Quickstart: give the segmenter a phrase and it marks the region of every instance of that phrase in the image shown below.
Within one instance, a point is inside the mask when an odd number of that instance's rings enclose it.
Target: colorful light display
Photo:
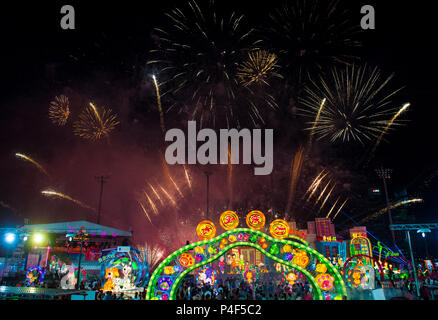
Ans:
[[[25,276],[26,282],[26,283],[28,286],[32,286],[43,282],[45,274],[43,269],[41,267],[37,266],[31,266],[27,271]]]
[[[197,234],[200,238],[204,240],[214,238],[216,234],[216,228],[213,222],[208,220],[202,220],[198,225],[196,229]]]
[[[234,211],[226,211],[222,213],[219,219],[220,223],[223,229],[227,230],[231,230],[236,228],[237,227],[239,223],[239,219],[237,215]]]
[[[282,219],[278,219],[273,221],[270,225],[270,226],[269,230],[272,236],[277,239],[283,239],[287,237],[288,237],[290,228],[288,223],[284,220]]]
[[[259,278],[260,274],[258,270],[255,266],[250,266],[246,268],[242,273],[243,276],[245,281],[246,281],[251,285]]]
[[[198,283],[201,287],[207,285],[213,286],[216,282],[218,278],[217,273],[213,268],[209,267],[205,267],[199,271],[196,278]]]
[[[322,290],[327,291],[331,290],[333,288],[334,278],[329,274],[326,273],[322,274],[318,274],[315,278],[319,286]]]
[[[265,215],[260,211],[256,210],[249,212],[246,218],[246,222],[249,228],[253,229],[254,230],[260,230],[264,227],[265,223]]]
[[[172,285],[173,285],[173,281],[171,277],[160,277],[158,280],[158,288],[163,291],[169,291]]]
[[[189,267],[194,265],[194,259],[192,255],[187,253],[183,253],[179,259],[179,263],[184,267]]]
[[[334,295],[342,297],[347,295],[343,279],[336,267],[332,265],[328,259],[309,246],[296,241],[285,239],[276,239],[260,231],[248,228],[236,228],[225,232],[216,237],[189,244],[177,250],[162,261],[152,274],[147,293],[147,299],[163,299],[163,293],[158,286],[158,278],[166,276],[165,268],[172,266],[177,262],[182,268],[177,272],[172,273],[173,285],[167,293],[170,300],[176,299],[177,288],[185,277],[194,270],[202,270],[215,260],[222,261],[222,268],[225,264],[224,257],[225,255],[229,264],[227,253],[243,246],[254,248],[276,263],[283,265],[306,278],[309,282],[313,289],[315,299],[322,300],[324,291],[321,286],[332,293],[331,288],[335,288]],[[251,268],[240,263],[244,260],[236,256],[236,262],[240,267],[234,271],[241,273],[245,280],[251,283],[257,279],[256,267]],[[315,279],[318,275],[315,270],[318,263],[326,266],[326,273],[319,273],[321,284]],[[204,251],[205,259],[199,262],[192,256],[191,252],[201,253],[201,247]],[[213,245],[217,250],[212,251],[208,249]],[[288,260],[292,256],[292,261]]]

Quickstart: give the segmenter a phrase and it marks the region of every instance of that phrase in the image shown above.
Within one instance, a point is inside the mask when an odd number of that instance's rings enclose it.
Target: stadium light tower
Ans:
[[[384,189],[385,193],[386,203],[389,219],[389,225],[393,224],[391,211],[390,207],[386,180],[391,178],[392,169],[386,169],[382,167],[383,168],[377,169],[375,170],[377,174],[383,181]],[[394,230],[391,229],[393,243],[394,243],[395,246],[395,234]]]

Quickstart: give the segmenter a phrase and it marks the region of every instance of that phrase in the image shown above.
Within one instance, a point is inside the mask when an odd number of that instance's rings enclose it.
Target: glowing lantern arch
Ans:
[[[315,299],[323,301],[326,290],[333,288],[338,299],[347,296],[344,280],[335,266],[331,264],[329,260],[308,245],[285,239],[277,239],[252,228],[236,228],[227,231],[213,238],[205,238],[201,241],[187,245],[177,250],[164,259],[151,276],[147,290],[146,300],[175,300],[178,287],[183,279],[192,271],[207,265],[223,256],[230,250],[239,246],[245,246],[255,248],[267,257],[277,262],[287,266],[304,275],[309,281],[313,289]],[[172,274],[172,283],[163,290],[162,282],[166,275],[165,270],[178,266],[178,271]],[[324,265],[325,277],[320,284],[316,279],[318,275],[312,266],[312,262]],[[257,212],[251,212],[259,217],[252,221],[255,228],[264,227],[264,217]],[[197,259],[191,255],[195,252],[203,252],[203,259]],[[201,223],[213,223],[210,221],[202,221]]]

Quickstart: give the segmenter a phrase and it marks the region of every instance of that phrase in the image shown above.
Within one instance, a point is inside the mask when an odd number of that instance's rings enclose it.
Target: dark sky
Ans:
[[[26,4],[15,2],[2,9],[0,18],[1,50],[0,142],[2,147],[0,163],[0,177],[4,176],[0,190],[0,199],[19,209],[31,209],[21,203],[27,201],[27,194],[36,192],[50,182],[40,183],[36,172],[21,164],[17,164],[13,157],[15,151],[36,155],[58,175],[55,185],[72,194],[81,194],[81,201],[95,204],[97,184],[92,176],[103,174],[108,163],[118,161],[126,175],[121,177],[114,173],[108,188],[108,197],[117,197],[117,189],[112,190],[110,184],[124,188],[141,186],[144,182],[131,167],[139,166],[145,169],[143,173],[156,171],[152,164],[142,165],[143,157],[158,137],[142,138],[143,128],[135,127],[136,120],[128,106],[134,90],[139,87],[138,71],[144,64],[148,51],[152,45],[150,29],[160,23],[163,16],[177,1],[164,0],[135,2],[71,1],[76,11],[76,30],[62,30],[59,26],[61,2],[30,2]],[[438,170],[438,153],[435,142],[436,132],[436,87],[437,53],[434,44],[436,38],[435,17],[430,2],[401,3],[397,1],[347,1],[359,24],[361,5],[373,4],[376,10],[376,30],[365,31],[365,42],[361,56],[388,73],[396,73],[395,84],[406,87],[399,96],[401,101],[409,101],[412,107],[407,114],[408,124],[388,136],[389,141],[377,151],[376,158],[383,165],[395,169],[389,186],[392,192],[406,188],[409,195],[421,194],[426,202],[416,209],[417,220],[436,222],[438,182],[432,179],[428,187],[423,182]],[[48,119],[39,120],[48,102],[58,92],[70,93],[74,102],[86,103],[86,96],[106,105],[117,102],[121,106],[118,110],[119,115],[130,123],[113,143],[121,147],[115,153],[102,146],[84,146],[68,132],[54,129]],[[279,1],[239,1],[227,2],[248,17],[255,27]],[[112,218],[105,222],[126,229],[137,223],[135,219],[120,218],[115,212],[135,210],[133,203],[117,203]],[[56,218],[51,214],[27,212],[23,216],[31,215],[36,222]],[[32,201],[36,208],[47,208],[41,204],[46,198]],[[66,159],[76,151],[77,155],[70,164]],[[83,213],[81,218],[92,218],[92,213]],[[125,144],[124,139],[131,134],[131,143]],[[83,196],[81,184],[90,196]],[[85,168],[79,173],[75,171],[78,167]]]

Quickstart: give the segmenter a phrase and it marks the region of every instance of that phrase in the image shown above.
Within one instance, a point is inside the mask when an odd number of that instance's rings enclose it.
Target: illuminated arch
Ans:
[[[371,258],[373,257],[371,244],[368,238],[361,236],[357,236],[350,241],[350,245],[353,245],[357,244],[362,245],[360,244],[366,243],[366,250],[360,250],[360,254],[367,255],[371,257]],[[371,263],[371,259],[369,259],[368,263]],[[352,253],[351,252],[351,248],[350,250],[350,254],[354,254]],[[353,253],[356,254],[356,252]]]
[[[349,262],[354,258],[361,257],[365,257],[374,260],[377,264],[379,268],[380,277],[382,282],[384,281],[384,277],[383,268],[381,262],[377,259],[371,256],[362,254],[358,254],[348,258],[345,262],[342,269],[343,274],[345,275],[345,270]]]
[[[178,287],[185,276],[195,269],[208,264],[226,254],[230,249],[240,246],[246,246],[254,248],[263,253],[266,257],[295,269],[303,274],[309,281],[313,289],[315,300],[323,300],[322,290],[315,279],[318,273],[313,266],[317,264],[324,264],[327,268],[326,272],[334,279],[333,284],[333,289],[336,296],[341,299],[343,296],[347,296],[344,280],[335,266],[325,257],[309,246],[294,241],[283,239],[276,239],[260,231],[247,228],[237,228],[226,232],[212,239],[200,241],[183,247],[174,252],[163,260],[151,276],[147,290],[146,299],[150,300],[155,299],[163,299],[175,300]],[[280,248],[288,244],[295,252],[295,256],[299,252],[308,256],[310,262],[305,265],[298,265],[299,262],[293,263],[292,255],[286,255],[280,252]],[[194,259],[187,263],[187,259],[183,259],[184,265],[180,263],[179,259],[182,255],[186,258],[189,252],[193,257],[196,253],[191,251],[196,248],[197,252],[203,249],[204,255],[204,259],[200,261]],[[159,287],[159,283],[170,278],[171,285],[165,290]]]

